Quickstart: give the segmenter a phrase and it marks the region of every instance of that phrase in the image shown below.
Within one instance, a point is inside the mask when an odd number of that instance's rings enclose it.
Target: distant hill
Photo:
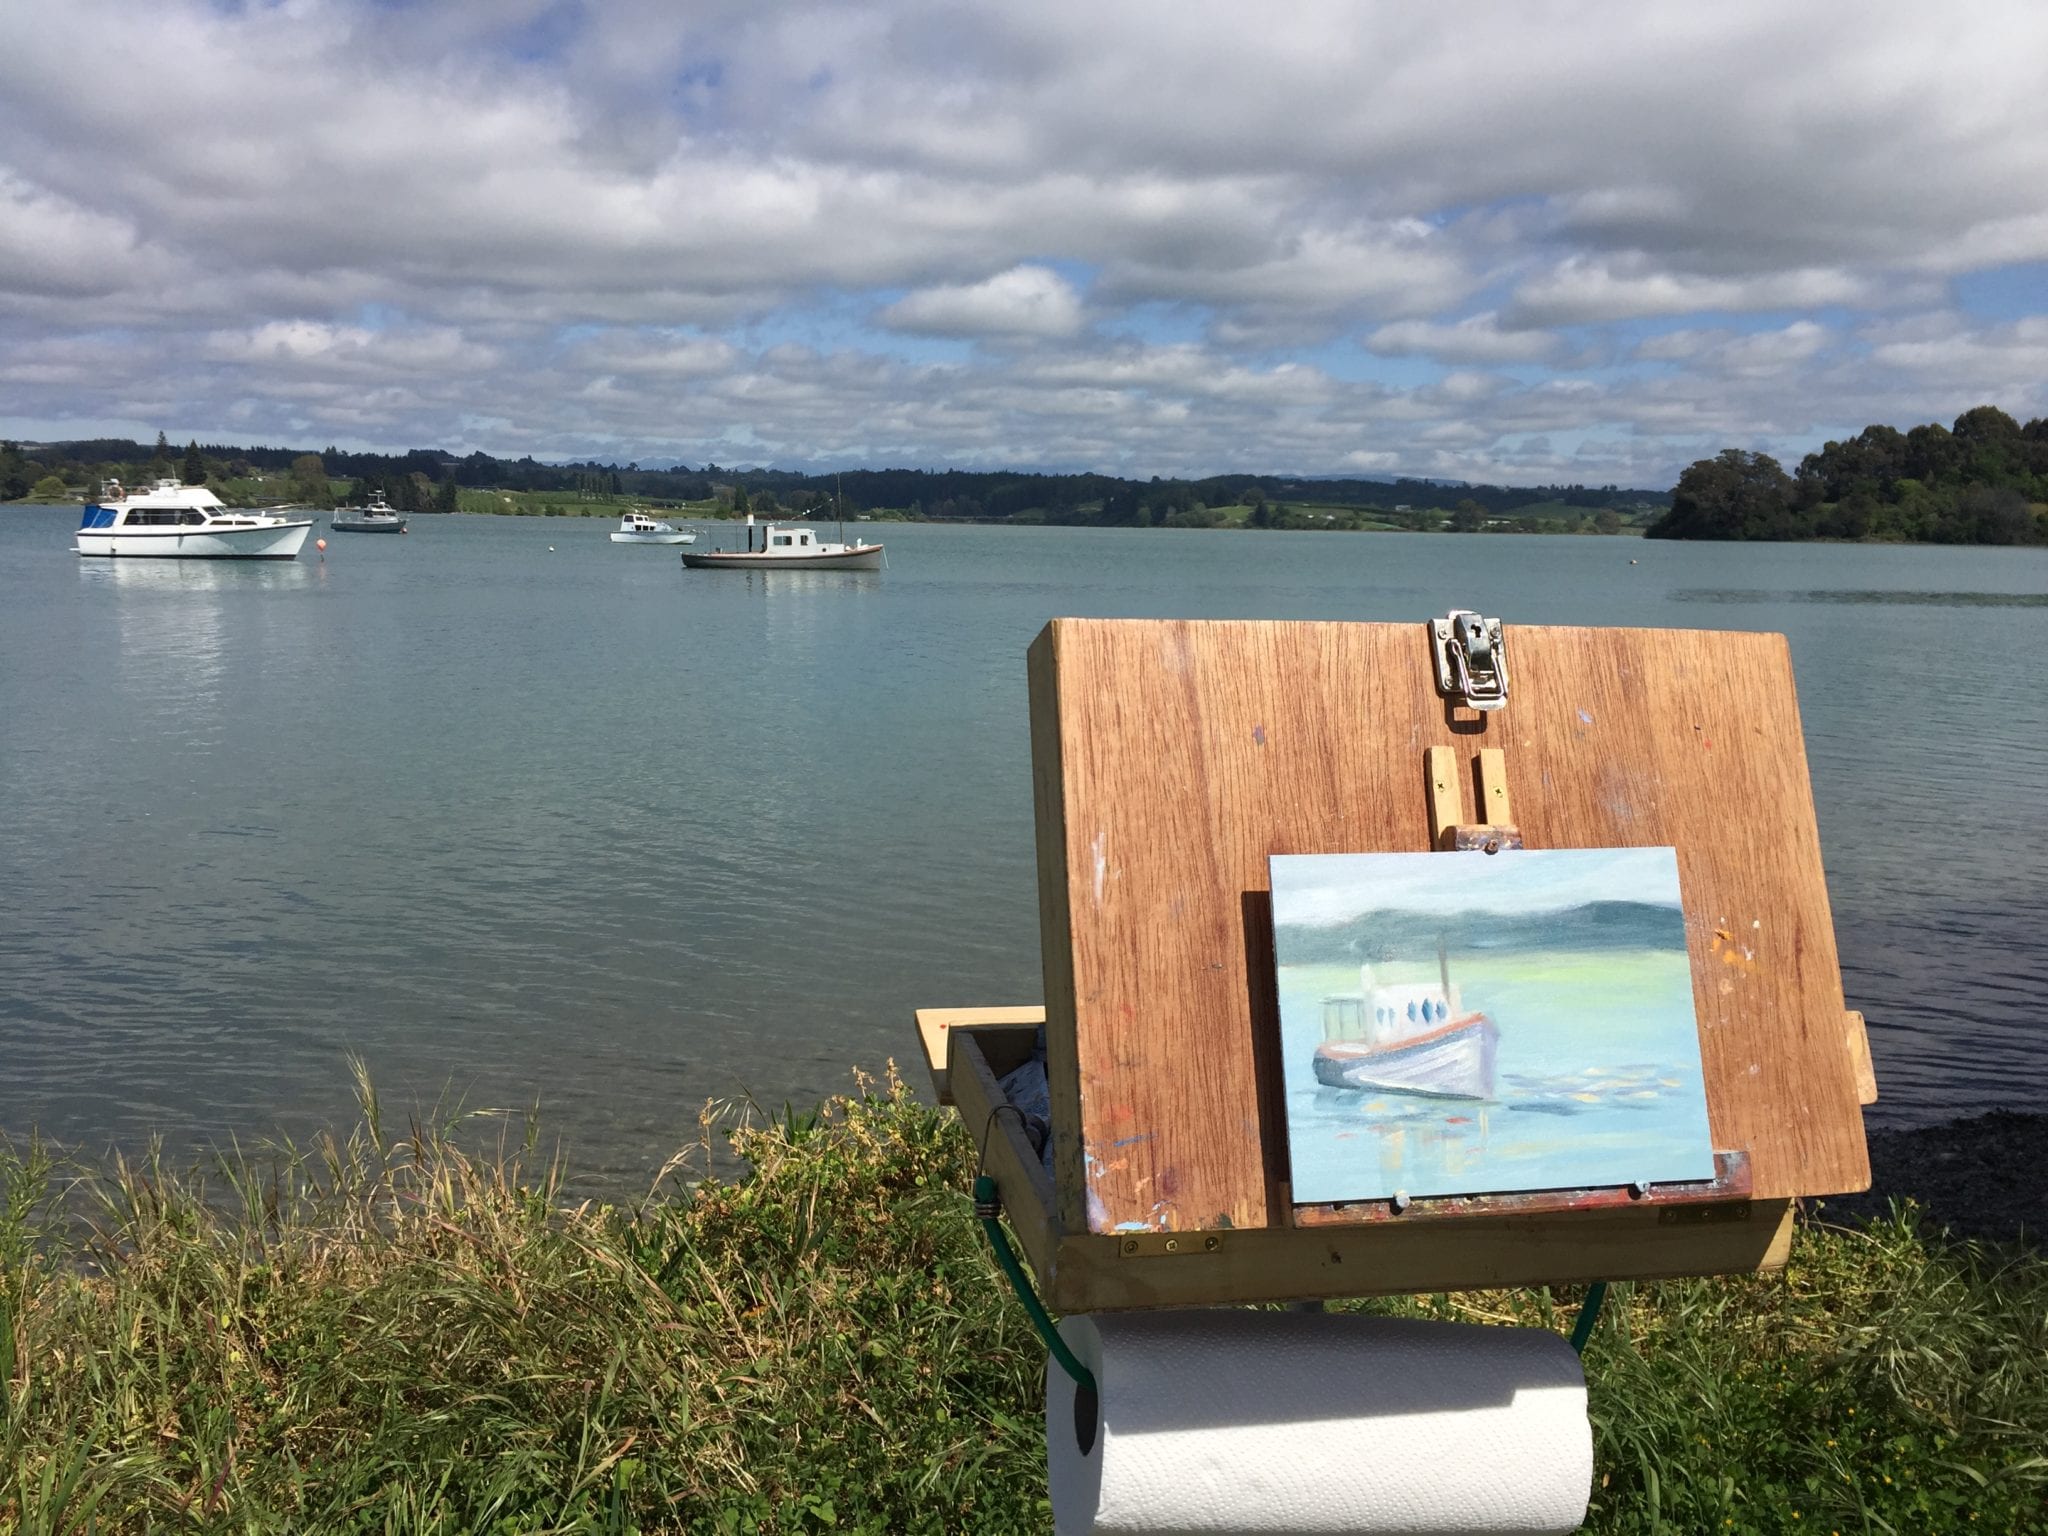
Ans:
[[[1285,924],[1276,926],[1276,951],[1281,964],[1357,964],[1433,957],[1440,942],[1448,954],[1509,951],[1685,948],[1684,916],[1677,908],[1632,902],[1596,902],[1537,916],[1508,916],[1479,912],[1436,917],[1403,910],[1375,911],[1332,926]]]

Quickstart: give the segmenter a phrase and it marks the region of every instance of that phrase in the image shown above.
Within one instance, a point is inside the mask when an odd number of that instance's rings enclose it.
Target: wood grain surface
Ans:
[[[1041,913],[1060,1230],[1067,1234],[1286,1226],[1289,1210],[1267,859],[1274,854],[1428,850],[1431,845],[1429,747],[1454,752],[1470,804],[1481,749],[1499,749],[1516,820],[1530,848],[1676,847],[1715,1147],[1747,1152],[1757,1201],[1863,1189],[1868,1180],[1858,1096],[1788,650],[1780,635],[1509,626],[1510,703],[1493,715],[1451,709],[1436,695],[1424,625],[1066,620],[1048,625],[1028,656]]]

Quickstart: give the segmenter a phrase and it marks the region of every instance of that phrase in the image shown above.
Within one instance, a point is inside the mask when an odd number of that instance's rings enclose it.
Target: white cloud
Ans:
[[[283,365],[306,377],[337,373],[353,376],[411,373],[441,374],[489,369],[498,359],[493,349],[466,340],[458,330],[448,327],[431,327],[408,331],[392,331],[300,319],[271,321],[247,331],[216,333],[205,341],[203,355],[218,362],[269,367]]]
[[[537,451],[735,456],[1001,462],[1656,479],[1722,442],[1788,444],[1846,421],[1946,417],[1980,391],[2019,414],[2042,405],[2041,298],[2008,281],[1994,317],[1960,315],[1954,278],[2048,257],[2048,13],[2013,0],[1955,11],[1904,3],[1615,8],[1556,0],[1468,13],[1304,0],[1267,19],[1207,0],[962,9],[924,0],[433,8],[322,0],[258,7],[72,0],[0,15],[0,364],[10,421],[152,421],[171,430]],[[911,364],[926,335],[991,342],[955,365]],[[1452,369],[1433,383],[1360,382],[1353,372],[1416,376],[1357,352]],[[79,59],[120,89],[80,89]]]
[[[163,256],[144,247],[132,224],[41,188],[0,164],[0,292],[27,301],[55,297],[94,298],[161,272]]]
[[[1875,298],[1873,281],[1844,270],[1809,268],[1730,278],[1659,269],[1640,257],[1609,259],[1574,256],[1518,286],[1510,313],[1511,322],[1529,325],[1581,324],[1718,311],[1738,312],[1860,304]]]
[[[1952,314],[1925,316],[1873,332],[1870,358],[1875,365],[1952,388],[1977,388],[2023,402],[2021,416],[2037,409],[2048,410],[2048,315],[2034,315],[2003,325],[1974,325]]]
[[[899,330],[951,336],[1064,338],[1074,336],[1083,326],[1082,303],[1074,288],[1058,273],[1043,266],[1019,265],[976,284],[945,285],[917,290],[881,312],[882,323]]]
[[[1823,325],[1803,319],[1780,328],[1742,334],[1725,329],[1681,329],[1644,339],[1633,352],[1641,360],[1683,362],[1700,372],[1757,378],[1784,374],[1818,355],[1829,345],[1833,334]]]
[[[1400,321],[1378,328],[1367,337],[1366,346],[1375,353],[1392,356],[1422,354],[1446,363],[1533,363],[1556,359],[1565,351],[1561,339],[1551,332],[1536,329],[1504,330],[1497,314],[1491,311],[1467,317],[1452,324],[1420,320]]]

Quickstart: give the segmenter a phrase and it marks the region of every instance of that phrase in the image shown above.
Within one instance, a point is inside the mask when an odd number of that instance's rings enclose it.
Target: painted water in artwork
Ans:
[[[1714,1172],[1675,854],[1670,847],[1451,854],[1274,855],[1271,870],[1293,1196],[1298,1204],[1709,1180]]]

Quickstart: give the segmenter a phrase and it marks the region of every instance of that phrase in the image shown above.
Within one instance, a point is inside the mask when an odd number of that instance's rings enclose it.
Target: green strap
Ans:
[[[1571,1345],[1576,1352],[1582,1354],[1601,1311],[1607,1288],[1607,1281],[1596,1281],[1590,1287],[1580,1309],[1570,1337]]]
[[[1061,1336],[1038,1298],[1013,1251],[997,1216],[982,1213],[980,1219],[998,1261],[1052,1356],[1083,1391],[1094,1395],[1098,1386],[1092,1373],[1075,1355]],[[995,1210],[999,1198],[995,1179],[983,1173],[975,1178],[974,1195],[978,1213]]]

